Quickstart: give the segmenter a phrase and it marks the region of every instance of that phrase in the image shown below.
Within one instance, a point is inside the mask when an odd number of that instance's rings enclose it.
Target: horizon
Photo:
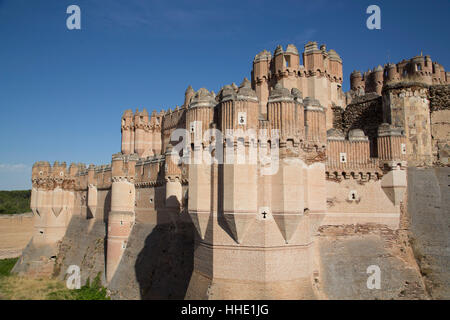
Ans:
[[[29,190],[31,186],[31,166],[38,161],[79,162],[98,165],[110,163],[111,155],[120,151],[120,118],[126,109],[167,110],[183,103],[185,89],[191,84],[195,91],[203,87],[218,92],[222,86],[234,82],[239,85],[244,77],[249,78],[254,56],[265,49],[273,53],[278,43],[285,47],[292,42],[301,53],[307,41],[315,41],[335,50],[343,60],[343,91],[349,91],[349,74],[354,70],[364,71],[389,62],[394,63],[423,54],[438,62],[450,72],[450,36],[445,31],[450,2],[431,3],[424,6],[422,1],[399,1],[391,2],[353,1],[243,1],[174,1],[169,4],[162,1],[111,1],[106,5],[98,1],[48,1],[0,0],[0,36],[4,44],[0,53],[0,114],[3,121],[0,131],[3,137],[0,147],[3,151],[0,160],[0,190]],[[381,30],[369,30],[366,26],[366,7],[376,3],[381,9]],[[68,30],[66,26],[67,6],[77,4],[81,10],[81,30]],[[440,35],[435,30],[444,30]]]

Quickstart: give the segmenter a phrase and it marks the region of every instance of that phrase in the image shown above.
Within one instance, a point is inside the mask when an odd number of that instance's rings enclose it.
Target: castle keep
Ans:
[[[86,230],[78,230],[80,239],[96,224],[105,226],[104,243],[100,237],[99,251],[105,261],[102,267],[106,285],[117,283],[125,270],[125,264],[134,258],[146,265],[131,248],[140,241],[150,248],[158,242],[157,231],[166,242],[173,241],[176,252],[163,252],[159,255],[176,255],[180,262],[167,261],[174,268],[167,273],[182,274],[186,280],[172,279],[166,283],[176,293],[160,298],[229,299],[283,299],[319,298],[315,282],[324,263],[317,254],[317,233],[321,226],[357,225],[382,225],[392,230],[399,229],[401,216],[407,207],[406,196],[408,167],[448,166],[450,115],[448,99],[450,74],[428,56],[419,56],[393,64],[377,67],[362,74],[355,70],[350,77],[351,91],[342,92],[343,62],[338,53],[309,41],[301,55],[294,45],[278,46],[273,53],[264,50],[255,56],[250,80],[244,79],[240,85],[226,85],[216,93],[203,88],[196,91],[188,87],[181,107],[159,112],[125,110],[121,120],[122,142],[121,152],[113,154],[111,164],[96,166],[92,165],[38,162],[33,165],[31,207],[35,217],[35,232],[29,248],[45,248],[51,262],[63,252],[70,222],[76,219],[89,221]],[[138,242],[132,236],[143,224],[153,226]],[[45,262],[29,254],[30,271],[36,263],[44,271]],[[150,269],[136,267],[136,273],[150,273]],[[182,250],[190,245],[191,255]],[[147,293],[141,286],[141,297]],[[25,253],[21,263],[24,271]],[[148,259],[164,259],[153,256]]]

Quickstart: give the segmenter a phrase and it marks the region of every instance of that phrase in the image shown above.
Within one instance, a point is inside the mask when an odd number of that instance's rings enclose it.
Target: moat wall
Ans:
[[[437,167],[433,168],[408,168],[408,210],[410,222],[410,237],[415,256],[426,284],[427,289],[432,298],[437,299],[450,299],[450,186],[450,167]]]

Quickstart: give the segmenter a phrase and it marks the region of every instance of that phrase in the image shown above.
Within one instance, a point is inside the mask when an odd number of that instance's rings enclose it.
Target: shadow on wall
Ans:
[[[142,231],[141,239],[145,239],[144,245],[136,257],[135,266],[136,279],[138,283],[141,299],[145,300],[156,299],[184,299],[189,285],[193,269],[195,244],[194,239],[195,233],[195,229],[191,223],[180,222],[179,216],[188,214],[179,210],[180,205],[178,200],[175,196],[168,199],[168,203],[176,203],[176,208],[165,208],[165,187],[155,187],[155,207],[157,218],[157,225],[146,226],[139,223],[134,226],[137,238]],[[148,227],[152,228],[151,232],[148,234]],[[147,230],[140,230],[144,228]],[[129,239],[132,241],[136,239]]]

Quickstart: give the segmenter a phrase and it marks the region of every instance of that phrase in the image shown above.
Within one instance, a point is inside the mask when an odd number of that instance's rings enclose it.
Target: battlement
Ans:
[[[342,84],[342,60],[338,53],[332,49],[327,52],[326,45],[321,45],[319,50],[316,42],[308,42],[305,46],[302,54],[303,60],[303,66],[300,62],[300,55],[298,50],[293,44],[289,44],[284,51],[282,46],[278,45],[274,52],[273,57],[270,51],[264,50],[257,54],[253,60],[252,81],[254,84],[263,81],[270,81],[275,78],[275,82],[281,78],[289,76],[302,77],[306,77],[317,76],[326,77],[330,80]]]
[[[374,92],[381,96],[382,89],[384,85],[389,84],[406,81],[407,82],[419,82],[427,85],[438,84],[444,84],[449,83],[450,79],[448,76],[448,72],[445,72],[444,67],[438,63],[431,60],[430,56],[424,56],[420,55],[407,60],[403,60],[396,64],[386,64],[382,67],[381,65],[365,72],[362,75],[361,72],[356,70],[351,73],[350,78],[350,84],[351,90],[358,92],[360,96],[365,93],[369,93]]]

